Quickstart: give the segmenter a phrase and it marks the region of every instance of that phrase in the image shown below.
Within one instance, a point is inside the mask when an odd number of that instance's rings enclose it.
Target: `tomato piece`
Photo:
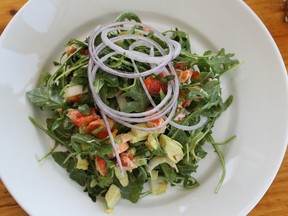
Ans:
[[[196,71],[193,71],[191,79],[196,80],[197,80],[201,79],[200,72]]]
[[[179,71],[178,70],[177,75],[179,79],[180,84],[181,83],[185,83],[187,81],[189,82],[192,76],[193,72],[190,70],[186,70],[184,71]]]
[[[71,45],[65,49],[66,55],[69,56],[77,50],[77,45],[75,44],[73,44]]]
[[[146,27],[145,27],[142,29],[146,32],[152,32],[153,34],[153,32],[150,28]]]
[[[79,95],[74,95],[67,98],[66,101],[69,102],[77,102],[81,100],[82,98],[82,94],[77,94]]]
[[[181,105],[183,108],[187,107],[191,104],[192,100],[186,100],[186,96],[189,92],[189,90],[187,89],[182,89],[179,94],[179,99],[180,97],[181,101],[183,101],[181,104]]]
[[[202,87],[200,85],[196,85],[193,87],[201,89]],[[203,96],[199,95],[195,98],[199,99],[203,99]]]
[[[84,114],[79,111],[80,110],[74,109],[68,109],[67,117],[71,120],[71,122],[77,126],[85,126],[89,124],[91,122],[95,120],[100,119],[100,116],[96,114],[96,113],[95,109],[91,108],[90,111],[91,112],[87,115]]]
[[[89,55],[89,50],[87,49],[81,49],[79,52],[80,54],[85,55]]]
[[[120,134],[115,137],[115,141],[116,139],[115,143],[117,152],[119,153],[117,154],[120,154],[124,152],[129,149],[129,144],[126,142],[132,139],[133,137],[133,135],[129,133],[125,133],[127,134]],[[113,152],[114,153],[108,154],[108,157],[113,158],[111,157],[115,157],[115,153]]]
[[[189,107],[192,101],[192,99],[188,99],[187,101],[186,96],[189,92],[189,90],[187,89],[182,89],[179,94],[179,98],[182,103],[178,104],[184,108],[188,107],[188,105]],[[198,89],[203,88],[199,85],[195,85],[194,88],[200,88]],[[198,99],[204,98],[203,97],[199,95],[200,96],[194,96]]]
[[[164,122],[164,120],[161,116],[160,118],[152,120],[146,122],[147,127],[154,128],[152,127],[156,127],[160,125]],[[153,108],[151,107],[146,110],[148,111],[152,109]],[[153,113],[149,115],[146,116],[152,116],[153,114]]]
[[[159,118],[157,119],[151,120],[147,122],[146,123],[147,126],[150,127],[156,127],[160,125],[164,122],[164,119],[163,118]]]
[[[125,152],[121,154],[120,153],[120,158],[123,168],[124,166],[127,170],[131,171],[135,168],[137,167],[135,163],[133,161],[133,154],[129,152]]]
[[[95,163],[96,169],[99,173],[100,175],[105,176],[108,172],[108,171],[106,167],[107,163],[104,159],[97,155],[96,155],[95,159]]]
[[[184,108],[188,107],[191,103],[191,100],[187,100],[182,103],[182,107]]]
[[[93,133],[94,130],[94,132],[96,137],[100,139],[102,139],[108,136],[108,132],[105,124],[103,119],[98,119],[91,122],[90,122],[86,129],[86,132],[89,133]],[[114,125],[114,121],[108,118],[108,120],[107,118],[110,128],[111,129],[112,129]],[[97,130],[98,128],[99,130],[99,131]]]
[[[165,76],[165,74],[163,73],[159,73],[158,76],[159,78],[163,79]],[[170,73],[170,72],[169,71],[169,73]]]
[[[127,142],[123,142],[117,145],[117,150],[119,154],[124,152],[129,149],[129,146]]]
[[[183,118],[185,118],[189,113],[187,110],[182,108],[182,109],[177,110],[177,114],[174,119],[174,121],[179,122],[183,120]]]
[[[117,143],[115,144],[118,154],[120,154],[124,152],[129,149],[129,144],[126,142],[118,144]],[[110,154],[108,154],[108,157],[111,158],[115,157],[115,153],[114,152]]]
[[[185,70],[187,68],[188,64],[187,62],[179,62],[175,64],[174,67],[176,69]]]
[[[167,91],[167,85],[164,83],[155,78],[147,77],[144,81],[146,87],[149,92],[149,93],[154,94],[160,94],[160,90],[161,88],[164,93],[168,92]]]

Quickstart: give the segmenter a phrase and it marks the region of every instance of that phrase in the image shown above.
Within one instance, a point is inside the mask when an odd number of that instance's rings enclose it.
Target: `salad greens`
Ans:
[[[225,161],[218,144],[213,139],[212,132],[215,122],[231,104],[234,96],[230,96],[224,101],[222,97],[220,77],[239,66],[239,61],[233,58],[234,54],[225,52],[224,48],[217,52],[207,51],[202,55],[192,53],[188,34],[176,28],[162,33],[181,44],[181,53],[172,62],[177,72],[180,85],[177,111],[173,120],[184,125],[194,125],[198,123],[200,116],[208,117],[206,123],[197,129],[190,131],[184,131],[169,125],[160,130],[149,132],[128,128],[109,118],[109,123],[124,170],[122,173],[115,158],[115,154],[111,146],[105,125],[91,94],[88,82],[87,68],[89,60],[88,43],[88,38],[83,41],[71,38],[65,46],[66,48],[58,62],[54,62],[57,71],[50,73],[42,73],[37,87],[27,93],[27,99],[43,111],[50,113],[50,117],[46,119],[46,127],[41,126],[34,118],[30,117],[31,122],[55,141],[55,146],[42,159],[52,156],[57,163],[66,170],[70,178],[82,186],[92,200],[96,202],[97,196],[105,196],[109,212],[121,197],[135,203],[148,194],[160,194],[165,192],[168,184],[189,189],[197,187],[199,183],[193,176],[198,167],[198,161],[204,158],[207,154],[203,148],[204,145],[211,144],[219,158],[223,168],[223,174],[216,189],[218,193],[225,176]],[[98,71],[92,90],[99,93],[103,102],[113,109],[131,113],[142,112],[150,108],[151,104],[139,80],[122,78],[109,74],[102,70]],[[154,74],[145,78],[144,82],[148,90],[155,101],[160,101],[165,95],[168,83],[173,79],[173,75],[164,76]],[[109,67],[123,71],[135,72],[132,62],[123,55],[115,55],[105,62]],[[127,19],[141,22],[140,18],[135,14],[128,12],[117,17],[116,22]],[[132,39],[115,42],[123,48],[129,47]],[[162,46],[164,50],[168,48],[159,39],[150,34],[146,35]],[[146,63],[137,62],[139,72],[144,71],[147,67]],[[158,120],[153,122],[141,123],[141,127],[149,127],[150,123],[158,125]],[[109,36],[114,37],[121,34],[128,34],[124,31],[117,31]],[[150,53],[148,47],[137,47],[141,52]],[[101,51],[103,55],[112,51],[108,48]],[[144,190],[144,184],[150,185],[150,190]],[[66,151],[58,150],[58,146],[64,147]],[[232,136],[227,142],[231,141],[236,136]],[[99,36],[98,43],[102,42]]]

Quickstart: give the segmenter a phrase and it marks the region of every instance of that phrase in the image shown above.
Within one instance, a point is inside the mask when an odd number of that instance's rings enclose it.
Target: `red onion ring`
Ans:
[[[90,57],[88,67],[88,79],[93,98],[100,111],[106,126],[111,143],[121,170],[123,169],[115,144],[114,139],[107,120],[107,116],[119,123],[125,126],[139,130],[154,131],[162,128],[168,124],[184,130],[194,130],[202,126],[207,121],[203,118],[201,118],[199,124],[192,126],[179,125],[171,120],[175,116],[179,93],[179,81],[175,69],[172,64],[172,60],[180,54],[181,48],[179,43],[168,38],[152,27],[142,23],[132,22],[118,22],[102,26],[102,25],[97,26],[89,38],[89,49]],[[93,85],[96,78],[96,74],[99,69],[106,72],[119,77],[133,79],[139,79],[144,90],[153,108],[150,110],[138,113],[127,113],[112,109],[103,102],[99,94],[94,91]],[[168,67],[174,78],[173,80],[169,81],[166,95],[162,101],[158,104],[154,102],[144,83],[143,78],[153,74],[158,74],[163,71],[168,76]],[[135,73],[124,71],[117,71],[107,66],[104,62],[113,56],[119,54],[131,59]],[[128,31],[132,29],[126,26],[139,26],[150,29],[156,37],[164,42],[168,48],[168,53],[157,43],[153,40],[147,37],[146,37],[149,33],[138,29],[133,29],[144,35],[134,34],[122,35],[110,38],[108,36],[109,33],[115,31]],[[164,122],[157,126],[149,128],[145,128],[134,125],[133,123],[142,123],[158,119],[163,118]],[[130,39],[137,40],[129,48],[129,50],[126,50],[114,43],[123,40]],[[149,63],[151,68],[146,71],[140,72],[137,67],[136,61],[139,62]],[[147,46],[150,50],[149,54],[133,50],[139,46]],[[101,57],[98,56],[104,48],[108,47],[114,51]],[[103,39],[101,43],[95,46],[95,39],[99,36]],[[163,56],[155,56],[155,52],[155,48]]]

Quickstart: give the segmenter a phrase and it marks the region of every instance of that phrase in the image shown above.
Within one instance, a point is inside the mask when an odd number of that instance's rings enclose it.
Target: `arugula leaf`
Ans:
[[[193,189],[199,186],[199,184],[195,178],[191,176],[186,176],[184,177],[183,186],[184,188]]]
[[[41,87],[43,88],[36,88],[26,93],[28,99],[34,104],[39,107],[43,110],[47,111],[52,110],[52,111],[56,109],[64,107],[63,106],[63,100],[57,92],[52,92],[52,90],[46,87]]]
[[[223,104],[222,107],[222,112],[226,111],[231,104],[232,104],[233,100],[233,96],[231,95],[230,95]]]
[[[128,173],[129,183],[126,187],[120,186],[121,194],[122,198],[130,200],[132,203],[136,203],[140,199],[142,192],[143,188],[143,184],[145,183],[147,179],[147,175],[145,169],[141,166],[137,169],[132,171],[132,173]]]
[[[109,154],[113,152],[112,147],[111,145],[103,144],[102,144],[96,140],[94,136],[89,134],[74,133],[71,137],[71,140],[70,145],[74,150],[76,152],[81,152],[83,148],[88,148],[91,155],[92,154],[96,154],[103,156],[107,154]]]
[[[177,141],[180,143],[187,143],[189,140],[189,135],[187,135],[185,131],[177,129],[178,128],[172,127],[171,128],[171,129],[168,134],[168,136]]]
[[[137,184],[138,183],[133,182],[129,182],[129,183],[126,187],[122,187],[120,188],[121,192],[121,197],[130,201],[133,203],[139,202],[138,201],[140,197],[141,191],[141,190]]]
[[[101,70],[98,72],[97,73],[95,81],[97,79],[103,80],[99,82],[105,81],[105,84],[109,86],[110,87],[118,87],[119,85],[119,78],[116,76],[105,72]]]
[[[97,77],[94,82],[93,84],[94,88],[94,91],[97,93],[99,93],[101,89],[105,84],[105,82],[101,77]]]
[[[118,104],[115,96],[118,91],[118,89],[116,88],[110,88],[106,85],[104,85],[101,89],[99,95],[100,93],[100,96],[103,102],[108,106],[113,109],[118,109]]]
[[[149,99],[147,98],[144,90],[139,80],[137,80],[134,86],[132,86],[129,90],[122,94],[123,97],[131,98],[133,100],[132,102],[128,102],[126,106],[124,107],[123,111],[126,112],[141,112],[145,111],[148,107],[150,103]]]
[[[191,52],[189,51],[191,50],[189,34],[185,33],[187,32],[180,31],[180,30],[176,28],[177,29],[173,30],[166,31],[162,34],[172,33],[171,39],[176,41],[180,43],[182,50],[183,51]]]
[[[209,100],[210,102],[215,101],[220,97],[221,91],[220,82],[217,80],[212,80],[204,84],[202,88],[203,88],[203,89],[209,96]]]
[[[218,51],[217,55],[213,56],[212,57],[207,59],[207,62],[210,66],[213,71],[218,74],[223,74],[233,68],[237,65],[239,65],[239,61],[231,58],[234,57],[234,54],[232,53],[225,54],[225,49],[222,48],[222,49]]]
[[[71,157],[69,157],[69,153],[67,152],[54,152],[52,155],[52,156],[57,163],[62,167],[66,169],[66,170],[69,174],[69,176],[72,180],[76,181],[79,185],[84,186],[86,183],[87,179],[87,175],[85,171],[80,169],[77,169],[75,159],[74,159]]]
[[[66,146],[67,143],[56,135],[55,134],[54,132],[44,128],[44,127],[39,124],[36,120],[31,117],[29,117],[29,119],[33,124],[34,125],[50,137],[55,140],[56,145],[60,144],[64,146]]]
[[[209,97],[209,93],[204,90],[204,88],[197,88],[193,86],[189,87],[191,86],[188,87],[184,86],[183,89],[185,89],[189,90],[189,91],[186,96],[185,99],[187,100],[191,99],[195,99],[195,97],[197,97],[201,96],[205,98],[208,98]]]
[[[81,67],[73,72],[73,76],[70,82],[72,84],[77,84],[85,86],[89,85],[88,84],[88,80],[87,69],[84,65],[84,67]]]
[[[55,159],[55,162],[59,164],[61,166],[63,166],[64,162],[68,156],[70,154],[67,152],[55,152],[52,154],[54,161]]]
[[[42,74],[41,72],[38,82],[38,86],[41,87],[46,87],[44,86],[48,85],[48,80],[50,79],[51,75],[51,74],[47,72],[43,72]]]
[[[78,183],[79,185],[84,186],[86,184],[87,176],[84,170],[78,169],[77,170],[76,168],[72,170],[69,175],[70,178]]]
[[[87,192],[89,197],[90,197],[93,202],[96,202],[97,198],[97,196],[102,195],[100,194],[105,194],[105,192],[109,189],[107,188],[103,188],[96,184],[95,186],[94,183],[91,183],[96,181],[96,179],[97,178],[93,177],[92,178],[87,181],[89,181],[84,191],[85,192]]]
[[[179,171],[179,173],[185,173],[187,175],[191,175],[191,173],[196,172],[196,171],[198,167],[194,161],[193,163],[191,159],[190,161],[186,162],[188,161],[178,163],[177,166],[177,167]]]
[[[188,51],[183,50],[181,51],[181,55],[176,59],[181,60],[185,59],[188,61],[189,57],[190,58],[190,62],[194,62],[192,64],[197,66],[201,72],[207,72],[212,71],[213,73],[213,77],[215,76],[216,77],[224,74],[227,72],[232,70],[236,68],[240,65],[240,63],[237,59],[233,59],[234,55],[234,53],[226,53],[224,48],[221,48],[216,54],[209,50],[210,51],[205,51],[203,55],[201,55],[193,54]]]
[[[134,13],[128,11],[128,12],[121,13],[115,20],[115,22],[119,22],[124,21],[127,19],[131,21],[132,20],[133,20],[137,22],[141,23],[141,21],[139,17]]]
[[[88,115],[90,112],[90,107],[86,104],[82,104],[78,106],[78,110],[82,113],[86,115]]]
[[[58,151],[60,152],[54,152],[53,151],[52,156],[56,163],[65,169],[68,173],[75,169],[76,164],[76,160],[72,157],[68,157],[70,156],[70,153],[68,152],[64,152]]]
[[[177,175],[174,168],[173,168],[167,164],[166,163],[162,163],[164,164],[161,164],[161,168],[163,172],[165,177],[166,177],[168,181],[172,183],[176,180],[177,176]]]

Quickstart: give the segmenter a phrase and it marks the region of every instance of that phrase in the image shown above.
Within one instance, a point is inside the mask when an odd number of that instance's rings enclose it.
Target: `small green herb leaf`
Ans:
[[[51,90],[50,91],[47,87],[44,87],[40,88],[36,88],[26,93],[28,99],[37,106],[46,111],[49,110],[53,110],[64,107],[63,106],[63,100],[55,91],[54,95]]]

